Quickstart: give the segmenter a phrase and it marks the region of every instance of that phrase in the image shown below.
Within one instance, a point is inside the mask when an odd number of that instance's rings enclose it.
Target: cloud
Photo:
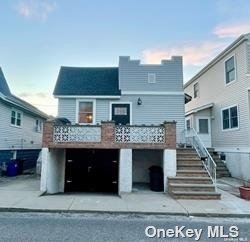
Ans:
[[[46,18],[47,20],[49,14],[54,11],[56,7],[56,3],[48,0],[22,0],[16,6],[16,11],[22,16],[29,19],[37,19],[41,21],[46,21]]]
[[[53,96],[48,93],[42,92],[33,93],[27,92],[23,92],[16,95],[41,110],[50,115],[56,116],[57,114],[57,101]]]
[[[214,31],[213,29],[213,34],[220,38],[234,38],[238,37],[242,34],[244,34],[250,32],[250,21],[246,22],[245,22],[226,24],[221,24],[215,27]]]
[[[179,45],[174,47],[169,47],[158,49],[147,49],[143,51],[143,59],[145,63],[156,64],[156,63],[160,63],[162,59],[168,59],[172,56],[179,55],[183,56],[183,61],[184,65],[198,65],[198,66],[206,64],[212,58],[217,54],[225,47],[226,47],[227,43],[226,41],[203,41],[205,42],[189,43],[184,43],[183,45]]]

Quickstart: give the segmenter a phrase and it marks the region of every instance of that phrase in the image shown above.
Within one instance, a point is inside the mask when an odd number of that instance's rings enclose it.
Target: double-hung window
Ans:
[[[94,102],[90,101],[79,101],[78,119],[78,122],[82,124],[90,124],[94,123]]]
[[[234,129],[239,127],[238,106],[234,106],[222,110],[222,122],[223,130]]]
[[[229,58],[229,59],[225,61],[225,78],[226,84],[228,84],[233,81],[236,80],[236,74],[235,61],[235,57],[233,56]]]
[[[11,113],[11,125],[19,127],[21,127],[22,123],[22,113],[16,110],[12,110]]]

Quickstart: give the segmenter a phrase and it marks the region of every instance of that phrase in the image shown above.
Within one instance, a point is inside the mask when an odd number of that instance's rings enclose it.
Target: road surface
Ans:
[[[15,242],[20,241],[26,242],[33,241],[49,241],[53,242],[72,241],[82,242],[97,241],[116,241],[114,242],[125,241],[133,242],[136,241],[244,241],[250,241],[250,219],[242,218],[209,218],[191,217],[152,215],[145,215],[125,214],[121,215],[107,214],[76,214],[40,213],[8,213],[2,212],[0,215],[0,242],[11,241]],[[208,238],[208,229],[210,225],[210,236],[228,236],[230,226],[231,228],[231,235],[236,236],[238,232],[240,236],[228,238]],[[161,237],[157,238],[157,233]]]

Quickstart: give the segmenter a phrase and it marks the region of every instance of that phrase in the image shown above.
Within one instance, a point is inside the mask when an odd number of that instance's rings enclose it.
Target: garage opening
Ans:
[[[113,149],[66,149],[66,160],[65,183],[65,192],[85,192],[118,193],[118,164],[119,150]]]
[[[151,191],[150,187],[150,172],[149,168],[153,166],[160,168],[161,172],[162,171],[163,163],[163,150],[133,150],[132,156],[133,155],[132,176],[133,187],[132,188],[134,192],[142,192]],[[163,175],[162,173],[162,177],[163,179]],[[156,171],[157,173],[157,168]]]

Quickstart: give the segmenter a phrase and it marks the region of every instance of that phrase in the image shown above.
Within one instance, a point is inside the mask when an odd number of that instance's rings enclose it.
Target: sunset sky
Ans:
[[[184,81],[186,81],[242,33],[250,32],[250,0],[191,0],[187,1],[179,0],[172,1],[164,0],[112,0],[99,1],[95,0],[9,0],[0,2],[0,65],[11,89],[12,93],[28,101],[49,114],[56,115],[57,103],[52,94],[60,66],[117,66],[119,55],[129,55],[133,59],[141,59],[143,63],[159,63],[161,59],[168,58],[172,55],[182,55],[184,60]]]

